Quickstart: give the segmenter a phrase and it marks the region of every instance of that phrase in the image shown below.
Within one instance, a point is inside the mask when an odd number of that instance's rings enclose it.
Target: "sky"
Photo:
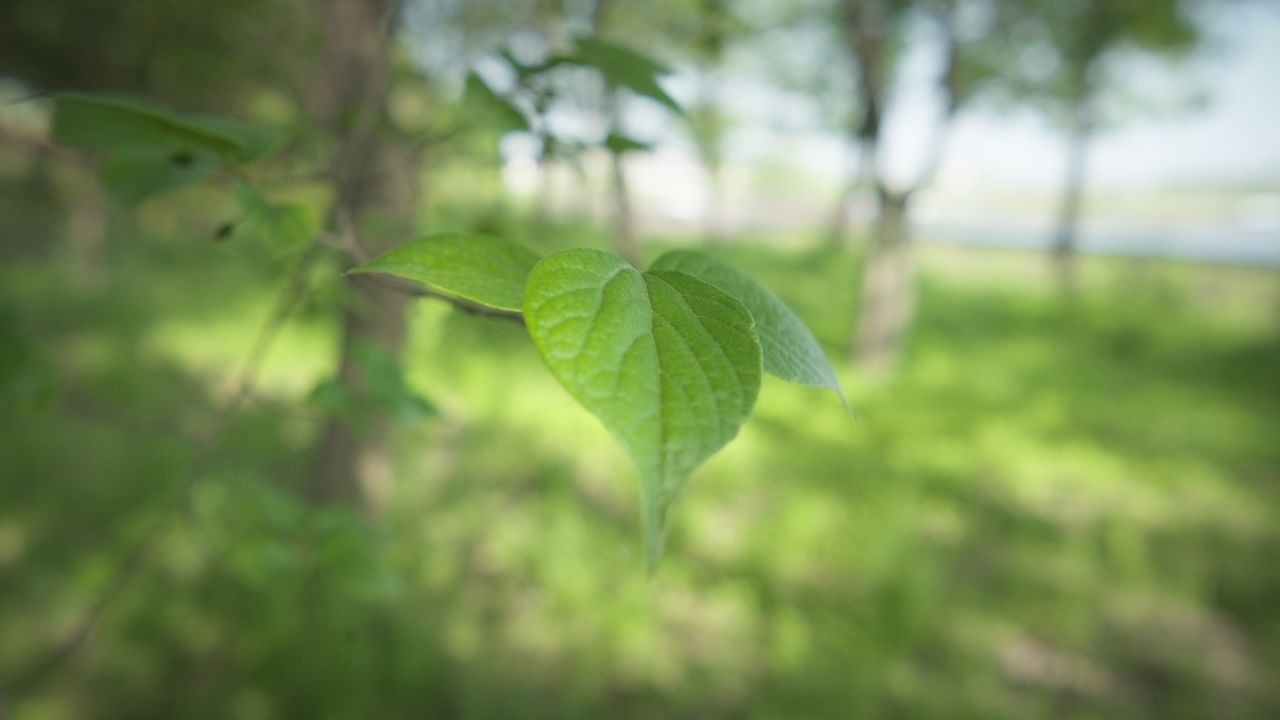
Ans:
[[[1207,40],[1191,57],[1174,66],[1141,57],[1124,58],[1112,67],[1122,89],[1111,120],[1092,141],[1087,168],[1084,235],[1132,244],[1158,236],[1165,245],[1177,238],[1252,258],[1265,251],[1268,262],[1280,262],[1280,3],[1276,0],[1216,0],[1201,26]],[[1066,141],[1062,131],[1037,112],[978,103],[962,112],[952,130],[938,177],[916,204],[915,220],[936,236],[1041,237],[1054,225],[1065,170]],[[825,222],[852,160],[848,142],[824,127],[820,98],[777,90],[765,69],[738,69],[725,82],[720,96],[737,119],[727,144],[729,194],[723,207],[732,223],[811,227]],[[630,183],[641,216],[666,222],[700,223],[705,217],[709,187],[690,141],[670,114],[652,102],[637,100],[628,105],[627,132],[656,142],[657,151],[629,159]],[[915,176],[936,114],[934,84],[940,60],[923,50],[908,56],[884,134],[891,182]],[[514,189],[532,194],[538,184],[532,139],[515,137],[507,144],[508,178]],[[695,86],[690,76],[678,74],[663,82],[674,96],[687,103]],[[562,117],[563,124],[590,135],[600,123],[580,114]],[[866,218],[873,211],[864,198],[854,215]]]
[[[1205,107],[1157,110],[1121,121],[1098,136],[1091,155],[1090,178],[1095,188],[1144,189],[1267,184],[1280,187],[1280,3],[1220,4],[1223,10],[1210,20],[1208,45],[1192,59],[1173,69],[1132,62],[1121,70],[1136,93],[1159,99],[1180,93],[1204,93]],[[946,183],[982,180],[1002,185],[1019,182],[1052,187],[1059,181],[1063,162],[1061,137],[1040,118],[1028,116],[1008,117],[986,111],[963,120],[947,163]]]
[[[1174,67],[1131,58],[1117,65],[1116,74],[1122,77],[1126,105],[1097,137],[1090,152],[1089,181],[1094,189],[1151,190],[1178,188],[1280,186],[1280,2],[1221,2],[1205,19],[1207,42],[1194,56]],[[1051,190],[1059,185],[1064,169],[1064,139],[1046,119],[1028,110],[1012,112],[979,105],[962,114],[952,132],[937,186],[944,189],[978,185],[996,189]],[[810,118],[814,131],[798,136],[762,130],[771,118],[776,125],[780,107],[795,104],[793,99],[782,99],[749,78],[740,78],[729,87],[730,103],[751,117],[730,143],[731,155],[754,159],[783,155],[821,178],[838,179],[848,163],[842,140],[828,132],[817,130],[816,110],[790,109],[783,112]],[[936,72],[936,59],[920,53],[908,60],[896,114],[887,125],[889,173],[909,178],[920,163],[920,137],[926,137],[935,112],[928,86]],[[690,152],[676,143],[669,160]]]

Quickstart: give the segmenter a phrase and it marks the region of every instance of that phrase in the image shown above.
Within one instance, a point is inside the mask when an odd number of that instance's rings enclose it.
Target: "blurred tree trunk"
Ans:
[[[635,266],[639,261],[638,243],[634,231],[633,211],[626,173],[624,152],[612,148],[609,153],[611,178],[610,189],[611,219],[614,235],[614,251]],[[610,86],[604,89],[603,108],[605,124],[609,135],[622,135],[622,98],[619,92]],[[588,14],[588,22],[596,35],[604,36],[610,24],[611,10],[614,6],[610,0],[595,0]]]
[[[561,209],[554,170],[557,164],[550,149],[551,135],[544,129],[539,135],[541,149],[537,158],[537,185],[533,211],[533,223],[543,232]],[[545,41],[549,55],[568,54],[572,49],[572,37],[565,21],[565,10],[563,0],[535,0],[533,6],[535,25]],[[535,111],[540,116],[544,116],[548,108],[540,99]]]
[[[326,0],[323,9],[325,47],[318,72],[312,79],[310,103],[313,116],[332,143],[333,229],[366,252],[375,254],[411,234],[420,187],[418,174],[421,152],[398,141],[387,129],[386,103],[391,83],[391,52],[396,16],[401,4],[398,0]],[[388,418],[377,412],[365,428],[358,428],[338,417],[326,422],[314,451],[306,491],[315,502],[352,504],[376,516],[390,488],[391,468],[387,456]],[[365,383],[358,361],[361,344],[368,343],[396,355],[404,337],[404,296],[363,278],[347,278],[348,300],[342,316],[338,353],[339,379],[351,397],[362,397]]]
[[[849,166],[845,173],[845,177],[838,192],[827,230],[827,247],[832,250],[839,250],[846,247],[848,234],[850,226],[850,216],[857,187],[858,173],[856,166],[855,153],[848,151]]]
[[[878,194],[879,201],[877,222],[872,242],[864,261],[859,312],[853,340],[854,361],[871,372],[886,373],[894,369],[905,332],[911,321],[914,309],[913,277],[909,249],[909,229],[906,222],[911,193],[897,193],[881,190]]]
[[[614,248],[616,253],[634,265],[639,263],[639,249],[634,228],[633,211],[626,172],[624,151],[614,149],[610,151],[612,221],[614,233]],[[606,101],[610,133],[620,132],[620,103],[621,99],[615,90],[607,90]]]
[[[94,158],[57,146],[42,138],[32,137],[0,127],[0,156],[13,155],[15,162],[29,167],[22,186],[33,190],[37,193],[33,200],[53,199],[59,209],[54,215],[61,223],[61,234],[65,243],[61,248],[68,264],[70,280],[80,289],[95,289],[100,286],[104,273],[105,253],[111,213],[111,204],[99,177],[99,165]]]
[[[857,151],[848,153],[849,161],[845,179],[837,198],[828,229],[827,242],[828,247],[833,250],[840,250],[847,247],[851,226],[851,216],[855,200],[859,191],[867,186],[872,175],[871,168],[874,158],[874,149],[877,139],[870,142],[862,141],[860,132],[856,139]]]
[[[554,179],[552,175],[552,163],[540,155],[537,160],[537,185],[535,193],[533,212],[533,221],[538,228],[546,228],[552,220],[555,213],[555,208],[558,203]]]
[[[699,75],[697,102],[689,112],[690,127],[699,158],[703,167],[707,190],[707,198],[703,216],[705,238],[715,244],[723,244],[726,240],[723,167],[724,163],[724,143],[727,127],[721,94],[723,82],[723,70],[730,41],[729,30],[732,14],[729,0],[701,0],[697,15],[700,24],[693,40],[696,52],[703,66]]]
[[[626,177],[624,152],[612,151],[610,155],[611,172],[612,216],[616,253],[634,265],[639,265],[639,249],[635,234],[628,182]]]
[[[93,289],[101,285],[110,215],[110,204],[97,174],[96,163],[86,160],[66,162],[60,177],[66,200],[65,228],[72,279],[80,288]]]
[[[694,136],[697,153],[702,165],[707,189],[707,196],[703,220],[705,237],[714,244],[723,244],[726,239],[724,208],[724,195],[722,137],[720,101],[715,77],[707,77],[702,84],[697,112],[694,117],[702,116],[701,129],[695,129]]]
[[[1053,236],[1052,247],[1056,275],[1060,289],[1068,295],[1074,293],[1076,282],[1079,224],[1082,206],[1089,143],[1093,128],[1091,105],[1086,98],[1079,98],[1072,111],[1068,134],[1066,174],[1057,225]]]
[[[946,0],[933,8],[941,35],[944,57],[937,85],[943,101],[917,178],[895,190],[888,185],[881,166],[881,127],[887,100],[886,74],[891,63],[890,18],[907,6],[875,0],[844,0],[845,32],[856,67],[856,85],[863,112],[856,133],[862,149],[858,169],[877,190],[878,212],[872,240],[864,261],[861,298],[851,345],[851,359],[869,371],[887,375],[895,370],[904,337],[913,318],[915,297],[910,251],[909,211],[912,198],[931,183],[939,170],[954,118],[962,102],[959,41],[955,28],[956,3]]]
[[[704,162],[708,192],[704,220],[704,235],[714,245],[725,245],[728,240],[728,231],[725,214],[725,198],[723,174],[723,169],[719,162],[711,163]]]

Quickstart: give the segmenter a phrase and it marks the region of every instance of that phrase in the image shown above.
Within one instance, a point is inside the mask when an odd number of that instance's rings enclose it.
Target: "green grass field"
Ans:
[[[48,406],[0,415],[0,676],[7,679],[69,633],[152,522],[163,523],[154,554],[106,612],[96,633],[62,666],[8,701],[17,718],[675,717],[848,718],[1277,717],[1280,707],[1280,272],[1107,259],[1090,261],[1081,295],[1067,303],[1050,292],[1041,257],[1013,252],[922,248],[917,320],[901,372],[891,380],[862,377],[844,364],[858,276],[855,257],[742,243],[722,252],[794,305],[840,365],[853,416],[833,395],[769,380],[743,433],[690,481],[659,573],[645,575],[634,475],[619,445],[551,379],[519,325],[465,316],[429,299],[414,305],[405,368],[410,385],[439,408],[439,416],[398,428],[391,512],[379,523],[305,505],[294,492],[321,416],[307,394],[331,369],[335,288],[320,286],[278,336],[250,401],[224,434],[215,435],[215,413],[276,293],[273,278],[227,248],[170,236],[114,242],[97,284],[74,280],[55,256],[29,255],[0,265],[0,294],[30,352],[29,383],[54,382]],[[196,474],[190,498],[171,509],[184,477]],[[602,240],[567,228],[554,244]]]

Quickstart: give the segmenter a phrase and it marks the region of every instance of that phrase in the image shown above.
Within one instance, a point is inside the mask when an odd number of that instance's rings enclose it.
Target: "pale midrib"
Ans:
[[[714,410],[713,415],[717,424],[717,440],[724,435],[724,420],[718,396],[708,374],[704,370],[698,354],[686,338],[682,335],[677,327],[667,318],[655,312],[654,316],[666,324],[673,332],[676,337],[694,360],[694,366],[711,401]],[[731,363],[729,368],[735,367]]]
[[[743,384],[737,373],[737,365],[730,359],[718,340],[705,325],[703,316],[696,311],[680,291],[670,284],[660,278],[656,278],[674,292],[685,310],[694,318],[695,324],[733,373],[738,385],[739,399],[743,394]],[[723,415],[720,411],[719,398],[711,381],[699,361],[697,366],[715,406],[719,439],[726,435]],[[690,344],[672,324],[672,327],[681,341],[693,356],[697,359],[698,355]],[[720,302],[715,298],[703,298],[709,301]],[[727,305],[722,305],[736,312],[737,309]],[[727,321],[713,318],[732,327]],[[670,325],[670,320],[662,319]]]
[[[785,327],[789,322],[803,325],[803,321],[778,297],[764,288],[755,291],[764,307],[768,308],[767,317],[755,317],[757,327],[767,325],[767,333],[758,333],[761,346],[769,349],[778,362],[785,364],[785,375],[775,365],[769,372],[784,379],[807,385],[838,389],[837,381],[819,344],[810,336],[805,334],[797,335]],[[732,294],[713,279],[726,280],[719,275],[724,271],[714,264],[693,256],[675,254],[661,269],[687,273],[725,292]],[[814,371],[819,379],[810,379],[810,370]],[[729,276],[735,283],[739,280]]]
[[[731,426],[737,425],[742,416],[745,403],[741,400],[745,394],[745,386],[738,372],[738,366],[730,359],[718,340],[704,324],[704,320],[713,319],[724,324],[731,329],[736,329],[732,324],[719,318],[705,317],[694,309],[679,289],[657,276],[645,274],[661,282],[674,293],[682,307],[689,315],[705,340],[709,342],[732,373],[737,386],[738,404],[736,416],[729,421],[721,411],[720,398],[705,369],[700,357],[688,340],[670,320],[651,309],[652,317],[657,317],[667,324],[695,361],[694,365],[705,386],[714,407],[717,435],[710,448],[704,443],[699,450],[699,460],[703,460],[730,439],[736,432],[727,431],[726,421]],[[730,311],[737,312],[737,307],[720,302],[718,298],[701,296],[703,300],[713,301]],[[665,448],[664,444],[663,460],[665,468]]]

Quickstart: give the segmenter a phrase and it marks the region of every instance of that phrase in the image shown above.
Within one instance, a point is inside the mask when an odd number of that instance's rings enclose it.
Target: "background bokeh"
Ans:
[[[0,18],[0,718],[715,717],[806,718],[1277,717],[1280,707],[1280,91],[1280,9],[1263,1],[954,0],[545,1],[9,0]],[[341,275],[350,258],[320,241],[300,264],[267,232],[240,232],[229,176],[149,194],[104,173],[103,154],[64,146],[50,134],[51,90],[116,93],[277,129],[290,139],[250,179],[325,237],[346,190],[332,157],[377,157],[357,219],[376,243],[447,229],[498,234],[544,252],[587,245],[649,259],[672,247],[702,247],[748,272],[791,305],[824,345],[850,399],[766,378],[753,418],[688,484],[657,573],[645,572],[635,474],[622,448],[551,377],[520,324],[467,314],[430,297],[397,306],[394,332],[352,336],[352,315],[382,302]],[[684,112],[586,68],[567,69],[542,86],[523,84],[519,70],[564,52],[585,35],[628,46],[667,65],[660,87]],[[869,332],[870,282],[904,302],[898,334]],[[379,103],[371,124],[342,104],[343,90]],[[366,396],[344,396],[344,360],[362,372]],[[874,57],[882,79],[870,95],[858,76]],[[1079,158],[1077,215],[1062,193]],[[867,101],[884,103],[872,134]],[[526,122],[502,124],[506,101]],[[885,225],[901,195],[901,226]]]

